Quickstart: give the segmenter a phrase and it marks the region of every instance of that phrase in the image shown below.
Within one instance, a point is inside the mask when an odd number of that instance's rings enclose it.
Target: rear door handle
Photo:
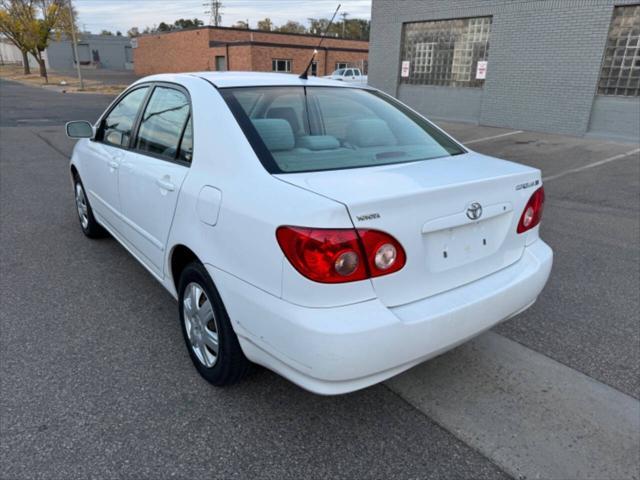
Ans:
[[[176,186],[172,183],[168,181],[162,179],[158,179],[157,178],[156,183],[161,189],[168,191],[174,191]]]

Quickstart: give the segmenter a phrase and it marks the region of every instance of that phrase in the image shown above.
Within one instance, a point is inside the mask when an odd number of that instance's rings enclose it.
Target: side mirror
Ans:
[[[89,122],[85,121],[72,121],[66,123],[65,128],[67,136],[71,138],[92,138],[94,135],[94,131],[93,127]]]

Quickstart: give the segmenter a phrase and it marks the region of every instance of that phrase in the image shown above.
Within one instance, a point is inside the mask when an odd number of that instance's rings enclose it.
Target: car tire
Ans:
[[[82,182],[78,176],[74,174],[74,195],[79,222],[82,230],[85,235],[90,238],[102,238],[107,236],[107,232],[96,220],[89,202]]]
[[[195,367],[202,377],[215,386],[226,386],[240,381],[248,372],[251,364],[243,353],[223,303],[215,286],[203,265],[197,262],[193,262],[184,268],[180,276],[178,292],[179,296],[179,315],[182,332],[188,352]]]

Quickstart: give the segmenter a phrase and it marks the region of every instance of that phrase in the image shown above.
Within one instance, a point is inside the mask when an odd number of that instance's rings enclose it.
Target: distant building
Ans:
[[[81,66],[118,70],[133,69],[133,58],[130,38],[125,36],[81,34],[78,37],[78,55]],[[50,68],[57,70],[70,70],[75,68],[75,59],[71,40],[64,37],[58,41],[52,41],[47,49]]]
[[[370,84],[388,92],[430,117],[463,121],[493,126],[579,135],[589,134],[620,137],[637,140],[640,135],[640,5],[637,0],[542,0],[498,1],[476,0],[427,0],[415,1],[393,0],[373,0],[372,8]]]
[[[226,27],[204,27],[157,34],[146,35],[134,39],[135,74],[142,75],[169,72],[198,71],[268,71],[301,73],[307,65],[320,39],[320,36],[288,33],[281,33]],[[310,75],[328,75],[338,68],[346,66],[355,66],[366,72],[368,59],[368,41],[363,41],[326,37],[316,56]]]
[[[122,36],[79,34],[78,39],[78,56],[82,67],[118,70],[133,70],[133,59],[130,38]],[[75,59],[71,40],[63,36],[59,39],[54,38],[44,53],[45,64],[49,69],[62,71],[75,69]],[[8,38],[0,36],[0,64],[22,64],[22,55],[20,51]],[[29,63],[31,67],[37,68],[37,62],[33,56],[29,55]]]

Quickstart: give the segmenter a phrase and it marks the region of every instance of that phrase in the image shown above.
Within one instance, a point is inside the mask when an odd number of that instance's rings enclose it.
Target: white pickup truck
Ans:
[[[359,83],[366,84],[368,76],[366,75],[362,75],[360,69],[356,68],[343,68],[336,70],[330,75],[323,77],[329,79],[343,81],[350,83]]]

